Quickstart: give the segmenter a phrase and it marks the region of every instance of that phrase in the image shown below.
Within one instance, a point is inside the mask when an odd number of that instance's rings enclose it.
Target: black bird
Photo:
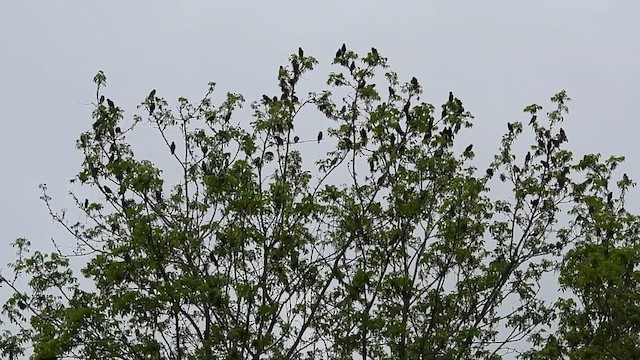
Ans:
[[[492,177],[494,174],[494,170],[492,168],[488,168],[486,171],[486,174],[490,177]]]
[[[446,108],[443,108],[441,115],[442,118],[445,118],[447,114],[447,112]]]
[[[121,128],[119,127],[115,127],[115,132],[116,134],[120,134],[121,132]]]
[[[274,140],[275,139],[278,146],[282,146],[284,143],[283,139],[282,138],[278,136],[274,136]]]
[[[469,144],[471,145],[467,146],[464,152],[467,153],[468,153],[472,150],[473,146],[473,144]]]
[[[343,44],[340,50],[341,50],[341,52],[343,55],[346,51],[346,44],[343,43]]]
[[[529,125],[532,125],[537,119],[537,115],[533,115],[529,123]]]
[[[153,89],[150,93],[148,97],[149,99],[154,98],[156,93],[156,89]]]
[[[360,130],[360,132],[361,140],[363,144],[367,144],[368,141],[367,132],[364,128]]]
[[[449,92],[448,102],[452,102],[454,100],[454,96],[452,92]]]
[[[175,142],[172,142],[170,145],[170,150],[172,155],[176,155],[175,154],[176,145]]]
[[[352,62],[349,69],[350,69],[350,70],[352,73],[355,69],[355,63],[353,60]]]
[[[514,129],[512,124],[511,123],[507,123],[508,129],[510,132],[513,132],[513,128]]]
[[[339,58],[341,55],[341,51],[342,50],[338,49],[335,55],[335,58]]]
[[[268,104],[272,101],[271,98],[270,99],[267,95],[263,95],[262,97],[265,103]]]
[[[103,103],[105,99],[104,95],[101,95],[99,99],[99,104],[102,104]]]
[[[531,154],[532,153],[528,152],[525,158],[525,165],[528,164],[531,159]]]
[[[208,153],[208,147],[205,145],[204,144],[201,148],[201,150],[204,156],[205,155]]]
[[[87,208],[88,208],[89,204],[89,203],[88,199],[85,199],[84,202],[84,207]]]
[[[112,190],[107,186],[105,186],[107,185],[103,186],[105,193],[110,194],[112,194]]]
[[[560,137],[562,141],[567,140],[566,134],[564,130],[561,127],[559,131]]]
[[[298,53],[299,57],[301,57],[301,59],[304,55],[303,49],[300,47],[299,46]]]
[[[394,97],[395,95],[395,90],[390,86],[388,87],[389,95],[390,97]]]
[[[321,131],[320,131],[317,136],[317,140],[319,144],[322,139],[323,137],[323,132]]]
[[[299,137],[298,136],[294,136],[293,140],[295,144],[296,143],[299,141]]]
[[[404,106],[403,109],[403,111],[407,120],[407,122],[410,118],[410,101],[408,100]]]
[[[224,120],[226,124],[227,123],[228,123],[230,119],[231,115],[231,112],[228,112],[225,116]]]
[[[417,87],[419,84],[417,78],[413,77],[412,78],[410,82],[412,86]]]
[[[107,99],[107,103],[109,107],[109,108],[113,108],[115,107],[114,103],[111,99]]]
[[[378,53],[377,49],[373,47],[371,49],[372,54],[377,55]]]

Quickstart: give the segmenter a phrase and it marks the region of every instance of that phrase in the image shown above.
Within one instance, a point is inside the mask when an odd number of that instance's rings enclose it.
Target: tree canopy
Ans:
[[[66,229],[85,262],[78,275],[65,252],[32,251],[28,239],[16,239],[17,258],[0,280],[13,293],[2,309],[1,355],[12,360],[28,355],[35,359],[398,359],[640,359],[639,223],[639,218],[625,210],[625,194],[634,184],[625,173],[617,180],[616,168],[625,158],[589,154],[576,161],[567,147],[568,136],[561,126],[568,111],[568,97],[563,90],[551,98],[552,109],[542,116],[542,105],[526,106],[524,122],[508,122],[497,152],[488,164],[478,164],[473,151],[490,144],[462,144],[459,135],[474,124],[474,118],[452,91],[440,109],[421,100],[422,87],[416,77],[403,82],[374,47],[363,57],[343,46],[336,52],[326,89],[302,95],[298,81],[318,63],[300,48],[278,72],[279,93],[251,102],[252,121],[245,123],[234,115],[246,100],[240,94],[228,93],[217,106],[213,100],[216,84],[210,83],[204,97],[195,103],[181,97],[174,108],[153,89],[140,105],[142,114],[130,117],[105,93],[106,77],[101,71],[94,78],[97,88],[92,126],[80,136],[76,146],[85,158],[72,186],[93,188],[91,199],[70,193],[86,221],[73,222],[55,208],[44,184],[42,197],[53,218]],[[164,147],[156,150],[166,167],[134,154],[133,132],[155,132]],[[311,110],[330,124],[311,136],[299,118]],[[555,275],[566,296],[547,300],[540,294],[548,275]],[[524,155],[515,150],[523,132],[535,140]],[[491,188],[510,194],[504,198],[490,192]],[[307,160],[325,151],[318,161]]]

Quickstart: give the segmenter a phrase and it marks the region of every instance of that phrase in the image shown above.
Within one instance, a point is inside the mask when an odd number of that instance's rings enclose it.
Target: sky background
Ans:
[[[421,100],[440,106],[452,90],[476,118],[473,132],[467,137],[480,157],[494,153],[509,121],[529,121],[521,109],[535,102],[549,108],[549,98],[564,88],[571,99],[569,115],[563,125],[569,138],[569,148],[577,155],[592,153],[627,155],[627,163],[621,168],[634,179],[640,179],[637,153],[640,105],[640,27],[638,19],[640,3],[629,1],[463,1],[440,3],[421,1],[206,1],[0,1],[0,185],[3,190],[0,208],[0,271],[9,274],[4,267],[15,255],[9,244],[17,237],[27,237],[37,248],[50,249],[52,236],[59,242],[72,241],[52,220],[40,198],[39,183],[47,183],[56,207],[74,208],[67,191],[78,188],[67,183],[78,171],[82,158],[74,142],[91,124],[91,102],[96,100],[93,76],[102,69],[108,78],[105,93],[131,116],[153,87],[173,104],[180,95],[195,101],[205,93],[208,81],[216,82],[221,95],[228,91],[242,93],[249,103],[264,94],[277,93],[277,70],[299,46],[320,61],[320,66],[304,78],[307,87],[322,91],[335,52],[343,43],[362,55],[374,45],[405,82],[415,75],[425,90]],[[299,126],[311,136],[330,123],[319,118]],[[635,190],[630,196],[628,209],[640,210],[640,198]],[[152,140],[141,139],[143,151],[153,153]]]

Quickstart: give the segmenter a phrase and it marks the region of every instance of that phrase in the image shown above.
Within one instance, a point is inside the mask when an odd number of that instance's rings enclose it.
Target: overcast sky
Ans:
[[[578,154],[594,152],[629,156],[623,168],[635,180],[640,179],[637,154],[640,106],[639,2],[629,1],[454,1],[434,3],[426,1],[208,1],[0,1],[0,154],[2,197],[0,204],[0,270],[15,255],[8,244],[18,237],[28,237],[35,246],[49,249],[51,236],[62,242],[71,240],[52,221],[39,197],[38,183],[47,183],[57,205],[70,208],[68,180],[76,174],[82,159],[74,144],[80,133],[91,127],[89,102],[96,100],[92,79],[98,70],[104,70],[108,79],[106,94],[130,115],[153,87],[171,102],[181,95],[195,100],[205,92],[208,81],[218,82],[218,90],[243,93],[249,102],[257,99],[264,93],[275,94],[277,69],[300,46],[322,64],[306,78],[309,88],[323,89],[335,50],[343,44],[363,54],[374,45],[405,82],[415,75],[426,90],[422,100],[440,106],[451,89],[475,117],[475,152],[494,152],[508,121],[528,121],[521,109],[535,102],[548,108],[550,97],[564,88],[572,100],[565,125],[571,150]],[[638,210],[640,198],[635,193],[629,207]],[[326,125],[310,124],[313,129]]]

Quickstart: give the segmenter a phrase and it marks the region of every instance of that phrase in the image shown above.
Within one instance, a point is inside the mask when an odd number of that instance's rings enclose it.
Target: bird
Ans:
[[[115,107],[114,103],[111,99],[107,99],[107,103],[109,107],[109,108],[113,108]]]
[[[155,89],[151,90],[151,91],[148,97],[149,99],[150,97],[150,99],[155,97],[156,91],[156,89]]]
[[[201,148],[201,150],[204,156],[205,155],[208,153],[208,147],[205,145],[204,144]]]
[[[263,101],[267,104],[268,104],[272,101],[270,97],[269,98],[266,94],[262,96]]]
[[[300,46],[298,49],[298,54],[300,58],[301,56],[301,59],[304,55],[303,49]]]
[[[442,118],[445,118],[447,114],[447,112],[446,108],[443,108],[441,115]]]
[[[537,115],[533,115],[529,123],[529,125],[532,125],[537,119]]]
[[[115,127],[115,132],[116,134],[120,134],[121,132],[121,128],[119,127]]]
[[[486,174],[490,177],[492,177],[494,174],[494,170],[492,168],[488,168],[486,171]]]
[[[102,104],[103,103],[105,99],[104,95],[101,95],[99,99],[99,104]]]
[[[448,102],[452,102],[454,100],[454,96],[452,92],[450,91],[449,93]]]
[[[473,146],[473,144],[471,144],[467,146],[464,152],[467,153],[468,153],[472,150]]]
[[[225,115],[224,119],[225,123],[228,123],[230,119],[231,115],[231,112],[229,112]]]
[[[510,132],[513,132],[513,124],[509,123],[507,123],[508,129]]]
[[[343,55],[346,51],[346,44],[343,43],[343,44],[340,50],[341,50],[341,52]]]
[[[368,142],[367,134],[367,131],[363,128],[364,129],[360,129],[360,133],[361,139],[364,145],[365,144]]]
[[[176,145],[175,142],[172,142],[170,145],[170,150],[172,155],[176,155],[175,154]]]
[[[299,137],[298,136],[294,136],[293,140],[295,144],[296,143],[299,141]]]
[[[378,53],[377,49],[373,47],[372,46],[371,51],[374,55],[377,55]]]
[[[274,136],[274,138],[278,146],[282,146],[284,143],[283,139],[279,136]]]
[[[112,194],[112,190],[107,186],[106,185],[102,188],[104,188],[105,193],[110,194]]]
[[[412,79],[410,81],[411,85],[415,87],[417,87],[419,85],[418,81],[416,77],[412,77]]]
[[[320,131],[317,136],[317,138],[318,144],[319,144],[323,137],[323,133],[324,132]]]
[[[528,164],[531,159],[531,153],[529,152],[527,152],[525,159],[525,165]]]
[[[352,61],[352,62],[349,69],[353,72],[355,69],[355,62]]]
[[[85,199],[84,202],[84,207],[87,208],[88,208],[89,204],[89,203],[88,199]]]

